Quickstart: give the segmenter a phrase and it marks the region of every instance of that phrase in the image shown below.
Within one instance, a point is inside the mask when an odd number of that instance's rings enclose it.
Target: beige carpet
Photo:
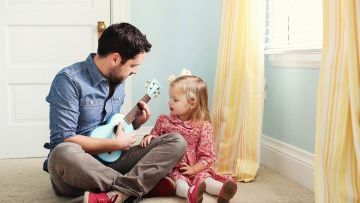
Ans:
[[[1,176],[0,183],[0,202],[46,202],[50,203],[55,202],[81,202],[81,197],[74,199],[60,198],[55,195],[52,190],[48,174],[42,171],[43,158],[30,158],[28,159],[6,159],[0,160],[0,172]],[[310,191],[273,171],[266,167],[262,166],[255,181],[248,183],[238,183],[238,192],[231,202],[235,203],[246,202],[289,202],[294,203],[299,202],[314,202],[314,194]],[[167,198],[154,198],[144,199],[140,202],[153,203],[182,203],[186,202],[184,199],[173,197]],[[205,194],[203,203],[217,202],[215,198]]]

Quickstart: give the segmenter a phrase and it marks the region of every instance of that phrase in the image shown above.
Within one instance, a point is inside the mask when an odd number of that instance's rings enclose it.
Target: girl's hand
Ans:
[[[142,139],[142,140],[140,144],[140,147],[144,147],[143,148],[147,146],[150,142],[151,140],[155,138],[155,136],[153,135],[148,135],[146,136]]]
[[[181,167],[180,169],[182,172],[182,174],[186,175],[191,176],[195,175],[195,172],[193,168],[187,164],[183,162],[180,163]]]

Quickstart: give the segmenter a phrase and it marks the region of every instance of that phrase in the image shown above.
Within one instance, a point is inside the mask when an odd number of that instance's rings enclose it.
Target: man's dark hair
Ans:
[[[113,53],[119,53],[122,59],[120,63],[125,64],[127,60],[132,59],[138,54],[142,52],[149,52],[152,46],[146,38],[146,36],[141,33],[137,28],[132,25],[128,23],[121,23],[117,24],[114,24],[108,27],[102,34],[98,41],[98,47],[97,54],[103,57]]]

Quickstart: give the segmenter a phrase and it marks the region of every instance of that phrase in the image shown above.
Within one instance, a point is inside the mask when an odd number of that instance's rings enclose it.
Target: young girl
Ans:
[[[180,76],[170,83],[170,88],[169,90],[170,98],[169,102],[170,116],[160,115],[155,125],[150,134],[143,138],[139,146],[145,147],[150,141],[150,140],[162,135],[175,132],[181,134],[187,142],[187,150],[182,160],[177,164],[169,175],[176,182],[176,195],[180,197],[187,198],[189,203],[202,202],[202,196],[205,191],[210,194],[218,196],[218,202],[228,202],[235,195],[237,188],[236,182],[228,177],[217,174],[211,167],[215,160],[215,145],[213,139],[213,132],[209,114],[207,88],[205,82],[197,76]]]

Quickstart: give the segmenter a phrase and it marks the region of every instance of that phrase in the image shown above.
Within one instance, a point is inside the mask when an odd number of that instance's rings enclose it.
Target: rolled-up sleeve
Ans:
[[[50,106],[50,114],[49,112],[50,120],[49,126],[50,130],[50,144],[54,147],[58,144],[64,141],[64,139],[72,136],[76,135],[76,129],[78,125],[79,109],[79,96],[77,87],[75,82],[70,76],[65,73],[59,73],[52,82],[49,94],[46,99]]]

